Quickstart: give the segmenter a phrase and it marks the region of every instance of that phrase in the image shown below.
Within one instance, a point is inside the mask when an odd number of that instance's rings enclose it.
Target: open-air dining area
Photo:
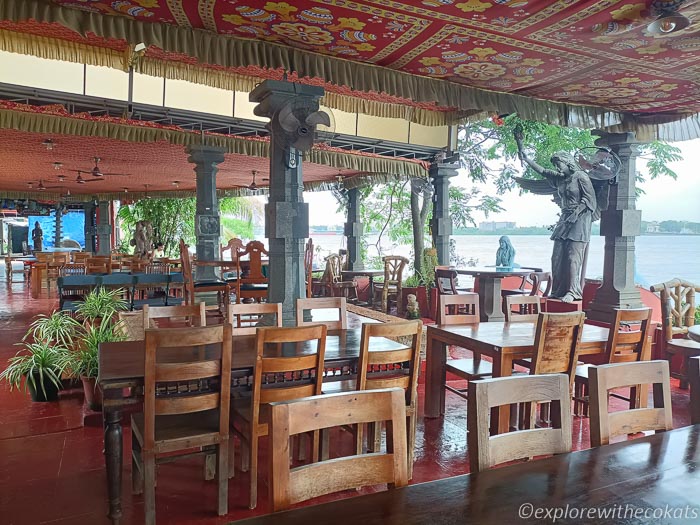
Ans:
[[[700,318],[699,215],[683,215],[699,194],[694,179],[675,202],[664,202],[661,186],[685,183],[700,135],[700,3],[682,0],[607,1],[299,0],[295,2],[130,0],[122,1],[0,0],[0,256],[0,477],[0,524],[293,524],[700,523]],[[653,201],[675,220],[643,219],[643,205]],[[515,202],[525,227],[502,219]]]

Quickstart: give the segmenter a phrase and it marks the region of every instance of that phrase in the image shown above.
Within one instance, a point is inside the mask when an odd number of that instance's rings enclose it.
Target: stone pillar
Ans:
[[[85,251],[95,253],[96,249],[96,223],[95,210],[96,208],[93,202],[83,202],[84,218]]]
[[[347,220],[344,227],[344,233],[347,239],[348,263],[348,270],[364,270],[364,265],[361,256],[361,240],[363,232],[363,227],[360,221],[360,193],[359,189],[355,188],[347,191],[348,200],[347,209]]]
[[[96,227],[97,245],[97,255],[109,255],[111,252],[111,241],[112,229],[110,213],[110,201],[99,201],[97,208],[97,223]]]
[[[195,164],[196,182],[196,212],[195,219],[196,253],[198,260],[220,260],[220,222],[218,198],[216,191],[216,175],[218,171],[218,165],[224,161],[224,148],[201,145],[187,147],[188,161]],[[214,266],[198,266],[195,277],[195,281],[208,281],[217,279]]]
[[[437,251],[438,263],[441,265],[448,265],[450,260],[449,253],[449,248],[450,236],[452,233],[452,221],[450,216],[449,203],[449,188],[450,184],[449,179],[457,175],[457,171],[459,167],[459,163],[447,163],[435,162],[430,166],[429,175],[434,188],[432,217],[430,221],[430,226],[433,240],[433,244]]]
[[[588,309],[587,316],[592,319],[608,322],[611,318],[613,308],[638,308],[643,306],[639,292],[634,283],[635,265],[635,237],[641,234],[641,211],[635,208],[635,187],[636,167],[635,158],[637,154],[636,141],[633,133],[609,133],[595,132],[601,137],[596,140],[596,145],[609,148],[619,156],[622,166],[615,185],[611,185],[607,210],[602,211],[600,235],[605,236],[603,281]]]
[[[323,123],[329,125],[328,115],[318,111],[320,98],[325,94],[323,88],[284,81],[266,80],[257,86],[249,95],[250,101],[258,103],[254,111],[256,115],[271,118],[267,126],[270,132],[270,186],[268,203],[265,208],[265,232],[269,242],[269,265],[270,271],[268,301],[282,303],[284,326],[295,325],[295,300],[305,296],[304,245],[309,233],[308,205],[303,201],[302,152],[311,148],[316,124]]]
[[[55,221],[54,244],[55,247],[59,247],[60,243],[62,239],[62,206],[58,204],[55,210]]]

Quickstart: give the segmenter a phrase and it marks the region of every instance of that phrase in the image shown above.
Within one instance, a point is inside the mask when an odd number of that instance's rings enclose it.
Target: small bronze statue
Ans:
[[[512,268],[514,263],[515,254],[515,250],[508,236],[501,236],[499,240],[499,247],[497,251],[496,258],[496,266],[501,267],[505,267]]]
[[[38,221],[36,221],[34,229],[32,231],[32,240],[35,252],[43,250],[43,232]]]

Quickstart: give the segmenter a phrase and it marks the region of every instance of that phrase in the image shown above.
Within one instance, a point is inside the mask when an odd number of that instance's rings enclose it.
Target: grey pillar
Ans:
[[[359,189],[355,188],[347,191],[348,200],[347,209],[347,221],[344,227],[344,233],[347,239],[348,266],[348,270],[364,270],[364,265],[361,256],[361,240],[363,232],[363,227],[360,221],[360,193]]]
[[[325,92],[322,88],[283,81],[266,80],[256,87],[249,96],[250,101],[258,103],[254,111],[256,115],[271,118],[267,126],[270,131],[270,180],[269,199],[265,209],[265,230],[269,243],[269,265],[270,271],[268,301],[282,303],[283,323],[287,327],[295,324],[295,300],[305,296],[304,245],[309,232],[308,205],[303,200],[302,153],[312,146],[316,123],[328,123],[328,116],[318,111],[319,100]]]
[[[639,292],[634,283],[635,263],[635,237],[641,233],[641,211],[635,208],[635,187],[636,167],[635,158],[637,154],[636,141],[633,133],[619,133],[611,134],[595,132],[602,136],[595,141],[598,146],[608,147],[620,157],[622,164],[617,184],[611,186],[608,207],[602,214],[600,235],[605,236],[603,281],[589,307],[588,317],[600,321],[610,321],[613,308],[638,308],[643,306]]]
[[[55,223],[54,244],[55,247],[59,247],[62,237],[62,207],[60,204],[56,206],[55,213]]]
[[[96,228],[97,242],[97,255],[109,255],[111,251],[111,243],[112,227],[110,213],[110,201],[99,201],[97,208],[97,224]]]
[[[83,204],[84,220],[85,251],[95,253],[96,249],[96,223],[95,210],[96,208],[93,202],[87,202]]]
[[[432,164],[429,171],[429,175],[434,188],[432,216],[430,223],[432,234],[433,244],[437,251],[438,263],[441,265],[448,265],[450,260],[449,253],[449,247],[450,237],[452,233],[452,220],[450,216],[449,203],[449,188],[450,184],[449,179],[457,175],[457,171],[459,167],[459,163],[443,163],[437,162]]]
[[[201,145],[187,147],[187,153],[189,154],[188,161],[195,164],[196,182],[196,212],[195,219],[196,255],[199,260],[220,260],[220,220],[218,199],[216,191],[216,175],[218,171],[218,165],[224,161],[224,148]],[[195,281],[204,281],[217,279],[214,266],[198,266],[195,277]]]

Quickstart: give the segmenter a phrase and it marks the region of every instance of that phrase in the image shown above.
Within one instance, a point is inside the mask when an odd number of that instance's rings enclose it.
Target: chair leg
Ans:
[[[147,452],[143,454],[144,482],[145,525],[156,525],[155,493],[155,481],[156,477],[155,466],[155,455],[151,452]]]
[[[208,481],[212,480],[216,477],[217,469],[217,455],[215,450],[213,450],[205,455],[204,474],[204,479]]]
[[[143,493],[144,485],[143,460],[141,447],[138,441],[132,433],[132,493],[136,495]]]
[[[417,418],[415,413],[407,417],[408,421],[407,429],[408,433],[407,440],[408,438],[408,480],[412,479],[414,461],[415,459],[415,448],[416,426]]]
[[[229,463],[228,464],[228,472],[229,478],[233,478],[235,475],[235,446],[233,434],[231,434],[229,439],[228,458]]]
[[[250,445],[250,496],[249,509],[255,509],[257,505],[257,496],[258,474],[258,445],[259,439],[257,435],[253,435]]]
[[[228,482],[229,476],[228,469],[229,459],[228,461],[229,445],[229,440],[225,438],[217,447],[217,453],[218,467],[217,472],[218,478],[218,515],[221,516],[228,514]]]

